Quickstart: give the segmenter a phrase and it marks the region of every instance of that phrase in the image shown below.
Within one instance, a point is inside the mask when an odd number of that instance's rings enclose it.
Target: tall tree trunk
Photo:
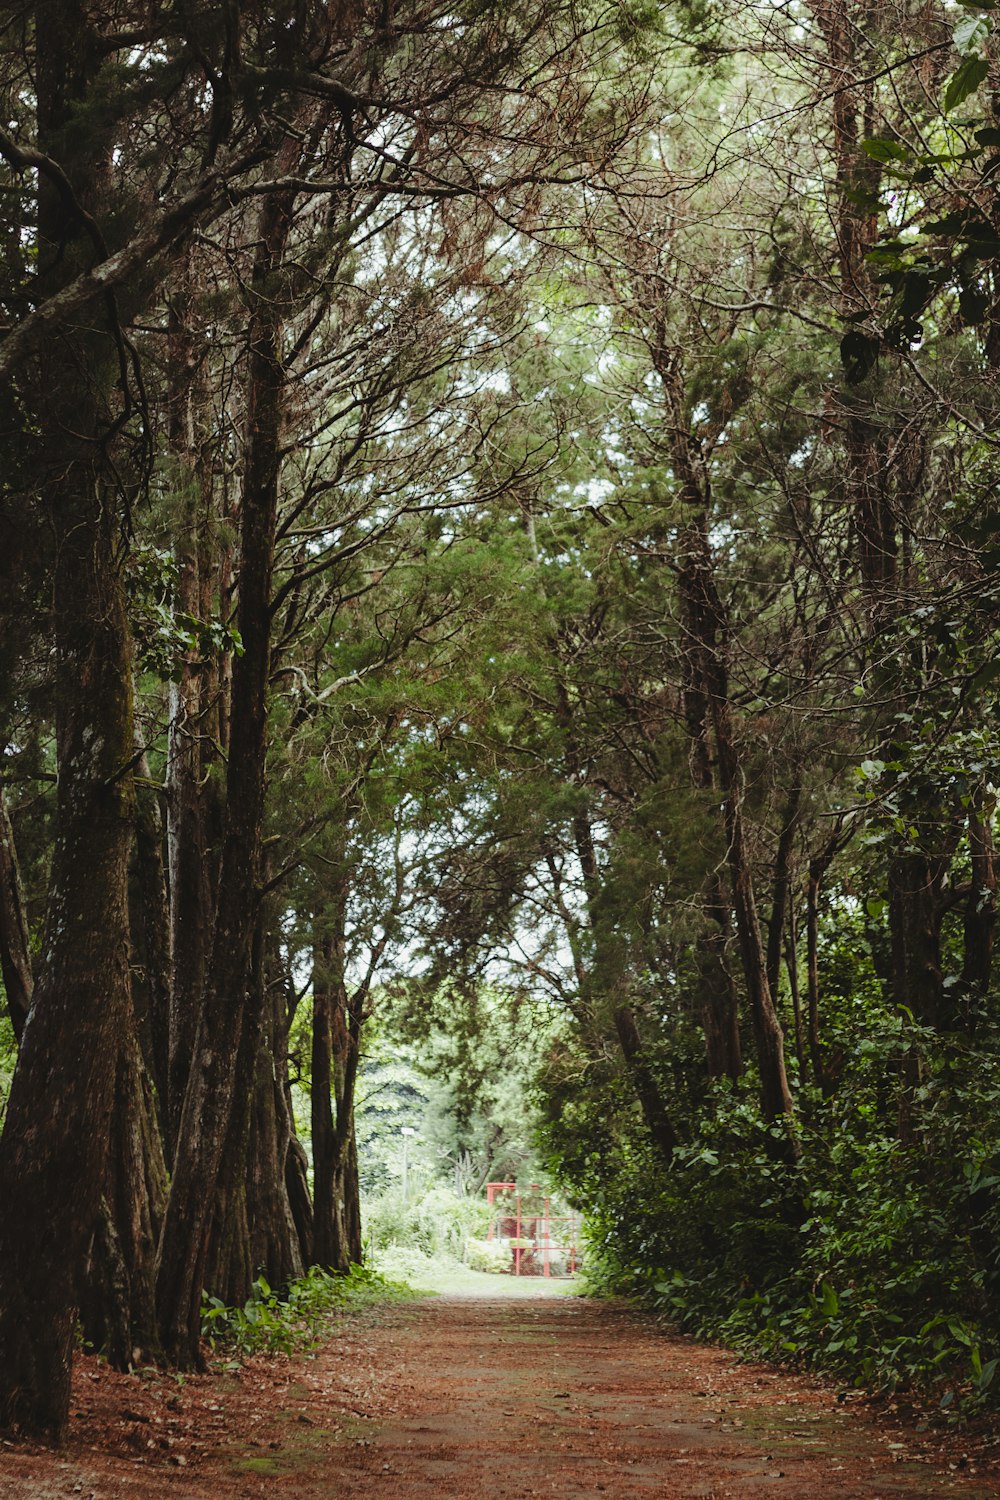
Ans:
[[[728,958],[730,934],[730,909],[723,892],[721,879],[713,875],[709,883],[709,892],[704,899],[705,911],[712,921],[714,928],[702,934],[698,941],[698,985],[706,1047],[706,1065],[709,1078],[729,1077],[735,1084],[743,1075],[742,1048],[739,1027],[739,1001]]]
[[[291,1124],[286,1105],[287,1045],[284,996],[277,985],[266,986],[266,975],[261,972],[262,992],[260,999],[265,1017],[258,1053],[247,1168],[247,1203],[251,1261],[256,1275],[263,1271],[271,1287],[282,1287],[303,1274],[305,1267],[287,1188],[286,1162],[291,1136]]]
[[[104,1183],[121,1045],[133,1022],[129,995],[128,860],[131,838],[131,665],[111,507],[100,504],[95,483],[90,495],[61,494],[54,509],[60,556],[54,590],[58,658],[57,723],[60,774],[57,826],[44,951],[30,1021],[24,1031],[0,1151],[0,1426],[18,1425],[33,1433],[60,1438],[68,1414],[70,1359],[77,1301],[76,1278],[95,1224]],[[82,475],[69,471],[83,489]]]
[[[708,478],[697,442],[681,427],[682,405],[676,361],[661,350],[658,365],[674,419],[673,458],[691,514],[678,542],[678,577],[686,649],[714,743],[716,776],[722,799],[733,912],[760,1073],[762,1108],[767,1119],[793,1116],[794,1107],[785,1069],[783,1035],[768,979],[767,958],[758,914],[743,804],[743,776],[732,718],[727,667],[729,624],[717,590],[707,532]]]
[[[197,649],[187,652],[177,681],[171,684],[168,752],[166,774],[170,917],[170,979],[167,1110],[171,1154],[177,1136],[208,965],[213,907],[209,868],[204,787],[202,668]],[[182,266],[170,308],[168,352],[170,375],[166,433],[181,480],[182,505],[174,548],[178,575],[176,609],[191,620],[201,617],[203,603],[199,550],[203,491],[212,489],[204,480],[198,452],[200,438],[196,396],[197,355],[191,330],[190,265]]]
[[[334,1115],[333,1025],[335,974],[335,937],[325,934],[314,949],[311,1078],[311,1134],[313,1169],[313,1202],[314,1212],[313,1259],[315,1264],[331,1270],[344,1270],[341,1225],[337,1211],[336,1133]]]
[[[168,1141],[167,1114],[169,1050],[170,964],[169,906],[163,847],[163,824],[158,791],[148,784],[151,779],[147,758],[143,753],[137,765],[138,776],[144,784],[137,794],[135,852],[135,863],[139,897],[139,919],[146,1014],[140,1019],[139,1030],[146,1066],[155,1087],[157,1112],[163,1141]]]
[[[123,590],[120,515],[106,445],[119,366],[98,305],[45,350],[33,398],[47,473],[44,501],[55,545],[52,609],[56,652],[55,685],[58,782],[55,842],[43,954],[29,1019],[24,1030],[0,1150],[0,1426],[58,1440],[65,1430],[70,1401],[70,1365],[78,1300],[78,1279],[97,1220],[106,1173],[121,1046],[131,1021],[129,986],[128,868],[132,834],[132,661]],[[55,2],[39,13],[35,79],[40,148],[60,160],[85,211],[100,214],[106,188],[106,153],[71,118],[97,69],[98,59],[88,21],[78,6]],[[76,206],[42,176],[39,181],[39,286],[46,294],[59,290],[92,255],[91,230]]]
[[[771,912],[768,921],[767,956],[766,965],[768,983],[772,996],[777,996],[785,931],[785,921],[790,883],[790,860],[795,833],[798,826],[802,787],[801,781],[797,780],[790,790],[778,842],[772,885]]]
[[[698,983],[706,1052],[706,1065],[709,1078],[729,1076],[735,1083],[743,1074],[738,998],[727,956],[732,914],[717,870],[706,878],[702,899],[707,925],[697,944]],[[709,706],[700,656],[693,639],[687,635],[682,651],[684,716],[689,742],[689,762],[694,785],[711,794],[716,784],[709,744]],[[686,605],[690,598],[682,585],[682,600]]]
[[[654,1143],[665,1160],[669,1161],[678,1143],[673,1126],[664,1108],[660,1091],[645,1054],[634,1011],[628,1003],[621,1003],[615,1006],[613,1018],[622,1053],[634,1085],[646,1126]]]
[[[733,912],[758,1061],[762,1110],[768,1120],[793,1117],[794,1105],[785,1070],[783,1033],[774,1004],[757,905],[744,809],[743,774],[733,722],[728,676],[730,623],[717,587],[708,533],[711,487],[709,467],[699,439],[692,432],[685,411],[683,373],[677,351],[668,345],[661,315],[653,358],[664,392],[671,456],[687,519],[679,535],[676,550],[685,678],[685,711],[692,747],[692,767],[697,785],[706,786],[714,779],[721,794]],[[709,734],[714,744],[714,773],[709,752]]]
[[[761,1081],[761,1100],[765,1117],[772,1120],[793,1115],[794,1105],[785,1070],[783,1034],[768,983],[765,953],[755,900],[749,851],[747,846],[742,803],[742,775],[735,756],[728,703],[716,700],[713,706],[721,776],[726,798],[724,808],[735,919],[749,1001]]]
[[[247,1159],[255,1093],[257,1061],[263,1017],[260,1005],[251,1002],[260,1000],[258,959],[261,937],[258,924],[255,930],[248,985],[248,1005],[237,1052],[232,1107],[217,1177],[205,1255],[204,1288],[229,1306],[242,1306],[250,1296],[254,1274],[251,1255],[247,1195]]]
[[[919,1023],[938,1028],[947,1025],[952,1013],[946,998],[941,955],[941,928],[942,912],[940,883],[944,862],[919,853],[902,852],[891,856],[889,863],[889,920],[891,939],[893,1001],[900,1010],[911,1013]]]
[[[345,918],[346,881],[339,881],[327,914],[327,929],[317,944],[314,968],[314,999],[312,1109],[314,1181],[314,1262],[331,1271],[344,1272],[362,1259],[354,1113],[364,993],[349,995],[346,982]]]
[[[257,908],[266,749],[267,689],[270,660],[270,601],[280,462],[280,429],[284,374],[281,358],[282,306],[274,291],[273,276],[282,263],[295,196],[281,191],[268,197],[261,210],[259,244],[252,281],[246,426],[246,467],[240,529],[241,548],[238,619],[244,654],[235,662],[220,881],[210,964],[181,1117],[171,1188],[160,1244],[157,1290],[163,1347],[181,1366],[199,1365],[200,1301],[211,1226],[211,1208],[232,1116],[237,1059],[245,1024],[259,1025],[259,1016],[247,1016],[251,937]],[[293,149],[284,153],[289,167],[294,159]]]
[[[361,1207],[359,1161],[354,1116],[352,1112],[349,1128],[343,1178],[344,1230],[350,1265],[361,1265],[363,1261],[363,1231]]]
[[[608,942],[599,905],[601,880],[590,818],[581,812],[573,820],[574,842],[583,878],[589,922],[595,945],[594,971],[610,986],[614,1027],[628,1075],[632,1082],[646,1126],[659,1152],[668,1162],[676,1148],[678,1140],[659,1082],[651,1069],[641,1040],[634,1008],[622,995],[622,976],[627,970],[627,960],[617,937]],[[577,752],[572,733],[567,733],[567,757],[569,769],[574,779],[578,778],[579,770]],[[564,719],[569,727],[568,696],[560,683],[560,691],[565,702]]]
[[[878,237],[877,215],[870,205],[877,196],[881,167],[859,150],[860,137],[871,134],[874,121],[871,58],[864,22],[865,16],[843,0],[815,0],[814,9],[826,42],[831,81],[837,186],[835,206],[840,282],[840,312],[845,318],[868,313],[872,300],[871,270],[867,258]],[[888,458],[886,448],[889,433],[866,381],[839,393],[846,447],[845,498],[857,540],[859,577],[866,607],[868,633],[880,656],[885,648],[878,638],[893,626],[898,611],[900,590],[908,587],[906,554],[900,557],[899,536],[917,481],[909,472],[905,445]],[[892,955],[891,993],[895,1004],[928,1026],[939,1027],[951,1021],[951,1010],[942,980],[937,882],[940,864],[936,856],[898,847],[889,857],[886,874]],[[883,733],[879,752],[888,763],[896,759],[892,730]],[[892,696],[895,668],[881,670],[883,695]]]
[[[294,1132],[290,1138],[285,1168],[286,1188],[290,1207],[297,1234],[300,1253],[303,1263],[307,1267],[317,1263],[314,1254],[314,1218],[313,1205],[309,1187],[309,1163],[305,1149]]]

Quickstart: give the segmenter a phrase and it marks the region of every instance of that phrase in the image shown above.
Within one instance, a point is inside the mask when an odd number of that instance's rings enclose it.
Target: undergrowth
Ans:
[[[202,1307],[202,1335],[220,1352],[243,1357],[258,1353],[290,1353],[315,1347],[330,1331],[331,1321],[337,1316],[377,1304],[406,1299],[414,1294],[404,1282],[393,1281],[369,1267],[354,1265],[345,1275],[332,1275],[315,1266],[279,1294],[262,1275],[253,1283],[250,1299],[241,1307],[227,1307],[220,1299],[205,1294]]]
[[[578,1090],[546,1128],[557,1164],[589,1217],[588,1279],[593,1289],[637,1296],[681,1329],[754,1355],[795,1362],[871,1391],[917,1393],[954,1421],[1000,1408],[1000,1080],[991,1049],[937,1045],[927,1034],[897,1021],[877,1036],[842,1037],[847,1060],[838,1099],[802,1088],[797,1128],[798,1155],[789,1152],[786,1132],[763,1121],[750,1091],[719,1087],[688,1125],[689,1136],[666,1168],[639,1134],[591,1111]],[[919,1047],[921,1082],[911,1097],[909,1130],[900,1133],[896,1080]]]

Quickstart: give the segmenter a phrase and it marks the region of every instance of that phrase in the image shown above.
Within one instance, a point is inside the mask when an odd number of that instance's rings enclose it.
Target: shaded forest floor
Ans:
[[[484,1492],[499,1500],[555,1495],[561,1500],[638,1500],[642,1497],[736,1497],[761,1492],[809,1500],[1000,1495],[1000,1464],[988,1439],[918,1431],[914,1423],[866,1407],[860,1398],[797,1375],[736,1361],[730,1353],[669,1336],[623,1306],[539,1293],[528,1296],[427,1298],[368,1310],[344,1320],[330,1342],[312,1356],[253,1358],[239,1367],[179,1382],[167,1376],[119,1377],[94,1359],[81,1359],[76,1376],[71,1441],[59,1454],[8,1445],[0,1446],[0,1498],[46,1500],[77,1494],[88,1500],[219,1500],[223,1497],[287,1496],[289,1500],[471,1500]]]

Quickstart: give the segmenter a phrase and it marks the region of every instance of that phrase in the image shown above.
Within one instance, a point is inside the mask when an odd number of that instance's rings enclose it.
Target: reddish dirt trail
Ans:
[[[88,1361],[81,1363],[73,1440],[61,1454],[0,1447],[0,1498],[46,1500],[77,1493],[87,1500],[214,1500],[274,1496],[291,1500],[518,1500],[548,1495],[563,1500],[689,1500],[769,1494],[800,1500],[1000,1496],[1000,1468],[964,1458],[962,1444],[878,1424],[833,1389],[664,1334],[623,1307],[564,1297],[495,1300],[443,1298],[397,1305],[348,1320],[337,1337],[313,1358],[250,1361],[240,1372],[197,1378],[180,1387],[168,1380],[118,1377]]]

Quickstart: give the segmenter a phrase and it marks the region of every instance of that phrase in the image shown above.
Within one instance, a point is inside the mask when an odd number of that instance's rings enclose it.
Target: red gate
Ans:
[[[551,1215],[551,1197],[543,1195],[538,1184],[531,1184],[529,1191],[523,1192],[515,1182],[489,1182],[487,1186],[487,1203],[495,1211],[490,1222],[488,1241],[509,1245],[511,1250],[511,1275],[573,1276],[579,1267],[581,1256],[579,1245],[580,1219],[576,1214]]]

